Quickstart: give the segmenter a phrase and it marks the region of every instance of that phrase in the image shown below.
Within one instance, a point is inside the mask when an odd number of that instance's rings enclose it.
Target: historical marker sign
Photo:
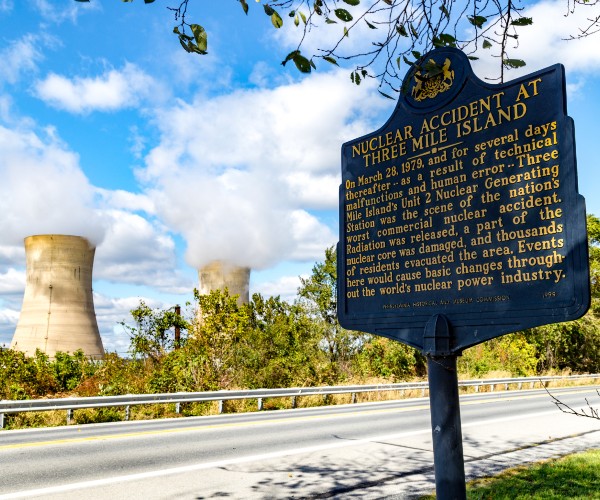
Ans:
[[[404,89],[393,115],[380,130],[342,145],[342,183],[340,189],[340,242],[338,248],[338,315],[342,326],[393,338],[423,350],[425,324],[438,314],[447,318],[452,336],[448,353],[460,353],[463,349],[499,335],[534,326],[575,319],[583,315],[589,306],[589,280],[584,199],[578,194],[573,120],[566,113],[564,68],[559,64],[499,86],[480,81],[472,72],[468,58],[458,50],[448,48],[431,51],[405,78]]]

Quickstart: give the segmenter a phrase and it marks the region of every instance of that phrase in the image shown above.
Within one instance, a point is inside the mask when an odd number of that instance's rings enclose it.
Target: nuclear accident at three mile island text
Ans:
[[[365,171],[352,179],[344,182],[345,216],[346,298],[411,294],[436,290],[465,290],[490,286],[498,281],[504,284],[544,281],[558,283],[566,277],[561,264],[565,258],[560,187],[559,131],[556,120],[519,126],[527,115],[529,100],[542,99],[543,79],[538,78],[521,84],[512,103],[503,92],[498,92],[423,119],[420,126],[407,125],[353,144],[351,150],[352,159],[359,159]],[[465,144],[465,139],[508,124],[515,126],[501,136],[493,135]],[[453,299],[459,301],[500,301],[509,299],[506,295],[479,296]],[[410,303],[395,303],[394,307],[412,307],[420,305],[414,301]],[[532,218],[538,219],[534,225],[528,224]],[[385,161],[386,168],[376,168]]]

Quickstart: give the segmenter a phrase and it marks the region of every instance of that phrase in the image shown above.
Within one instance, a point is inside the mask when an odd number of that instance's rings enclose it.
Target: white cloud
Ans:
[[[25,257],[24,246],[22,241],[12,245],[8,245],[0,244],[0,270],[8,269],[14,266],[25,266]]]
[[[11,84],[17,83],[25,75],[36,71],[39,63],[43,58],[40,48],[45,39],[39,35],[27,34],[21,38],[11,42],[4,48],[0,52],[0,60],[2,60],[0,67],[0,82],[5,82]]]
[[[268,282],[264,282],[254,287],[253,292],[258,293],[265,297],[278,296],[289,303],[293,302],[297,297],[298,288],[301,286],[300,277],[296,276],[283,276],[276,280]]]
[[[126,63],[122,70],[112,69],[97,77],[76,77],[72,79],[53,73],[49,74],[44,80],[37,81],[34,86],[36,96],[53,107],[73,113],[83,114],[95,111],[115,111],[120,109],[136,107],[147,98],[159,99],[164,91],[155,80],[134,64]]]
[[[313,261],[321,257],[325,249],[331,246],[337,242],[338,236],[332,232],[329,228],[312,215],[303,210],[296,210],[292,212],[291,220],[292,236],[295,243],[293,250],[289,258],[300,261]]]
[[[311,219],[310,230],[302,232],[305,210],[337,208],[340,173],[340,147],[345,142],[381,126],[379,112],[390,105],[374,94],[372,86],[358,87],[351,85],[344,71],[311,75],[298,83],[292,83],[272,89],[240,90],[211,99],[199,95],[190,103],[181,102],[159,113],[156,120],[161,128],[161,141],[146,158],[146,168],[138,172],[138,177],[148,185],[148,194],[155,202],[159,216],[171,227],[183,235],[188,245],[186,259],[191,266],[198,267],[214,259],[226,259],[238,264],[261,269],[286,258],[315,259],[323,252],[322,242],[330,243],[333,237],[330,230],[315,219]]]
[[[589,5],[577,4],[575,10],[567,16],[567,6],[562,0],[540,1],[524,9],[521,13],[524,17],[532,17],[533,25],[518,28],[518,44],[514,43],[508,47],[508,56],[526,61],[526,67],[508,70],[505,74],[505,80],[510,80],[560,62],[565,65],[568,80],[571,73],[577,73],[579,79],[582,75],[597,74],[600,70],[600,54],[597,35],[578,40],[566,41],[570,36],[579,33],[579,29],[585,27],[589,22],[589,18],[600,15],[600,4]],[[499,59],[492,56],[497,55],[493,48],[489,50],[480,50],[477,55],[481,58],[472,63],[476,74],[481,78],[493,78],[499,76]]]
[[[2,181],[0,185],[0,245],[21,245],[23,238],[36,234],[73,234],[85,237],[96,243],[102,240],[103,226],[94,209],[94,191],[79,166],[77,155],[63,147],[52,135],[52,131],[43,139],[31,131],[15,131],[0,126],[0,177]]]
[[[327,24],[324,17],[313,16],[312,21],[317,26],[310,29],[304,37],[303,30],[304,26],[301,21],[297,28],[292,21],[285,22],[281,29],[271,31],[271,35],[278,45],[282,45],[294,51],[303,38],[301,52],[307,56],[323,54],[322,50],[329,50],[339,44],[337,52],[341,55],[350,55],[362,53],[373,48],[371,41],[379,40],[384,41],[387,35],[387,29],[372,30],[364,21],[359,21],[355,26],[353,22],[347,24],[339,21],[333,13],[329,17],[337,23]],[[359,13],[363,13],[374,4],[374,0],[363,0],[356,9],[345,5],[343,6],[355,16]],[[367,17],[371,23],[384,22],[389,22],[388,13],[380,8],[378,14],[371,14]],[[323,61],[318,66],[319,71],[328,66],[330,63]],[[344,36],[344,27],[351,28],[348,36]],[[348,64],[342,60],[338,60],[341,65]]]
[[[177,265],[175,251],[175,243],[166,233],[164,228],[157,226],[139,215],[118,210],[107,210],[103,212],[107,222],[107,231],[104,240],[96,252],[94,277],[114,282],[148,286],[164,292],[177,293],[189,292],[195,286],[175,270]]]
[[[0,311],[0,346],[5,347],[9,347],[11,341],[19,318],[19,312],[13,309],[1,308]]]
[[[111,190],[96,188],[96,191],[102,200],[102,205],[113,209],[131,212],[144,212],[147,214],[151,215],[155,214],[155,209],[154,202],[146,195],[139,193],[134,193],[123,190]]]
[[[0,295],[22,295],[25,289],[25,272],[11,268],[5,273],[0,273]]]
[[[35,0],[34,3],[37,13],[45,20],[56,24],[60,24],[65,21],[69,21],[72,23],[76,23],[78,16],[83,12],[87,12],[101,9],[101,4],[98,2],[86,2],[82,3],[71,0],[64,0],[61,2],[54,0]]]

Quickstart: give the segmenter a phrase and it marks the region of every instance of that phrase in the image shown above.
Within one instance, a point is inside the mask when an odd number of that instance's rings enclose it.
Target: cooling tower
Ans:
[[[206,295],[215,290],[223,290],[227,288],[230,296],[238,295],[238,304],[249,303],[249,289],[250,269],[246,267],[241,267],[233,265],[220,261],[214,261],[209,264],[201,268],[198,273],[199,277],[199,288],[198,290],[201,295]]]
[[[105,355],[97,324],[94,308],[92,290],[92,272],[95,249],[85,238],[65,235],[37,235],[25,238],[26,264],[26,285],[22,309],[10,348],[33,355],[38,348],[51,357],[58,351],[71,353],[80,349],[88,356],[99,359]]]

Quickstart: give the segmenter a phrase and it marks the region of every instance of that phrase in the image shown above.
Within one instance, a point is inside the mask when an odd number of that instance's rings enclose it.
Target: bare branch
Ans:
[[[577,416],[591,418],[600,420],[600,414],[599,410],[591,405],[587,398],[585,400],[587,405],[587,409],[576,410],[567,404],[563,402],[551,393],[544,384],[544,388],[548,394],[552,399],[552,401],[563,413],[570,414]],[[600,390],[595,390],[600,398]]]

